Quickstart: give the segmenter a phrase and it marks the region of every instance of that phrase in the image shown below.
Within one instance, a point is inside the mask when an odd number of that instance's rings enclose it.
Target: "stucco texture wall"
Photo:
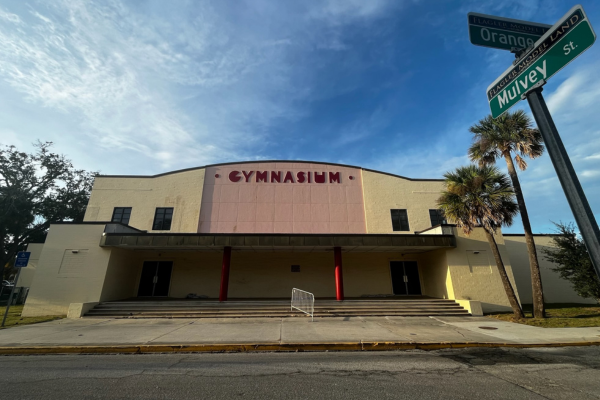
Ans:
[[[108,265],[106,270],[106,274],[101,291],[100,301],[112,301],[125,299],[135,297],[141,269],[139,258],[134,251],[130,251],[122,249],[112,249]]]
[[[545,302],[548,303],[576,303],[597,304],[596,300],[582,298],[574,291],[570,283],[566,280],[560,278],[559,274],[552,271],[553,264],[546,259],[543,253],[543,249],[553,247],[551,236],[534,236],[542,280]],[[532,292],[530,268],[527,248],[524,235],[514,236],[504,236],[506,247],[511,259],[514,273],[522,302],[528,304],[532,304]]]
[[[420,254],[418,259],[422,285],[423,294],[433,297],[445,299],[454,299],[454,292],[446,255],[446,249],[442,249]]]
[[[232,298],[289,298],[294,287],[312,292],[318,297],[335,297],[334,264],[333,252],[304,253],[300,252],[246,252],[234,250],[232,254],[228,296]],[[134,259],[129,262],[129,266],[136,276],[133,293],[137,293],[137,287],[143,261],[173,261],[173,270],[168,297],[183,298],[191,293],[218,299],[220,285],[222,252],[131,252]],[[391,295],[391,283],[388,265],[391,254],[357,253],[344,253],[343,258],[344,281],[346,297],[358,297],[364,295]],[[291,272],[291,265],[300,265],[300,272]]]
[[[228,298],[288,298],[294,287],[314,293],[316,297],[335,298],[334,263],[333,252],[247,252],[234,250],[232,254]],[[190,293],[211,298],[218,298],[220,284],[222,252],[143,252],[125,251],[117,257],[121,260],[113,265],[120,274],[119,279],[106,277],[102,300],[114,300],[136,296],[143,261],[173,261],[173,269],[168,297],[177,298],[185,298]],[[393,295],[389,265],[390,261],[418,261],[423,295],[444,298],[452,298],[451,289],[447,289],[448,273],[444,250],[430,253],[406,255],[394,253],[343,253],[344,288],[346,297],[383,296]],[[120,291],[109,299],[106,295],[118,287]],[[291,265],[300,265],[300,272],[291,272]],[[112,257],[107,276],[113,267]]]
[[[177,172],[155,177],[99,177],[95,179],[84,221],[110,221],[115,207],[132,207],[132,211],[129,225],[138,229],[151,231],[155,213],[156,207],[174,207],[173,219],[170,231],[174,232],[191,233],[197,232],[204,181],[205,169],[195,169],[189,171]]]
[[[431,227],[429,210],[438,208],[436,202],[443,188],[442,181],[413,181],[385,174],[363,170],[363,190],[364,196],[367,233],[410,233]],[[390,209],[407,209],[410,232],[394,232],[392,228]]]
[[[75,224],[51,225],[46,241],[43,247],[22,315],[27,316],[54,315],[66,315],[69,308],[70,303],[96,302],[100,300],[102,290],[111,253],[110,249],[100,248],[99,244],[105,225],[101,224],[83,225]]]
[[[457,247],[446,252],[447,260],[451,276],[455,300],[475,300],[480,301],[484,312],[509,311],[510,307],[491,249],[482,228],[476,228],[468,237],[458,229],[454,228],[457,242]],[[509,278],[519,298],[518,288],[515,283],[510,259],[500,231],[496,236],[496,241]]]

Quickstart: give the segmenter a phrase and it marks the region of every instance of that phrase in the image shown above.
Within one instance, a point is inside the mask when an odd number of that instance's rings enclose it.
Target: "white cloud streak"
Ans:
[[[65,140],[83,133],[90,143],[87,150],[100,163],[107,152],[120,151],[142,164],[155,161],[161,170],[235,159],[263,157],[253,152],[270,139],[270,127],[282,120],[293,121],[304,114],[297,101],[311,95],[310,87],[298,87],[297,73],[285,58],[299,46],[318,46],[323,43],[319,31],[359,19],[372,18],[383,12],[391,2],[382,0],[370,2],[330,0],[324,3],[314,2],[300,9],[301,15],[289,15],[282,23],[300,20],[302,26],[291,24],[276,33],[266,30],[258,20],[246,26],[233,23],[223,10],[217,9],[209,2],[196,2],[185,7],[169,8],[165,2],[136,8],[116,0],[97,2],[78,0],[66,0],[53,3],[38,2],[18,11],[0,8],[0,76],[30,102],[62,113],[64,117],[77,120],[82,131],[65,135]],[[262,7],[273,13],[279,11],[277,4],[256,2],[256,7]],[[310,31],[309,44],[299,41],[298,32]],[[336,46],[330,42],[324,45],[336,51],[345,46],[338,38]]]

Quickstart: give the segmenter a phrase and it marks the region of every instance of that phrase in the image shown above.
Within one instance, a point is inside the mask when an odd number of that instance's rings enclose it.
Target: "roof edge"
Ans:
[[[276,163],[297,163],[318,164],[329,165],[359,169],[370,172],[378,173],[411,181],[437,181],[441,182],[445,180],[441,179],[419,178],[411,178],[386,172],[353,165],[318,161],[296,160],[257,160],[255,161],[243,161],[211,164],[207,165],[176,170],[154,175],[108,175],[100,174],[95,177],[104,178],[156,178],[173,174],[192,171],[212,167],[240,164]]]
[[[525,236],[525,234],[523,233],[503,233],[502,236]],[[536,234],[531,234],[534,236],[562,236],[559,234],[547,234],[540,233]]]

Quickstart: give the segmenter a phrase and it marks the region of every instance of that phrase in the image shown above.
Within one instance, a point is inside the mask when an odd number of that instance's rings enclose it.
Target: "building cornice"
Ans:
[[[318,164],[352,168],[360,169],[364,171],[382,174],[411,181],[430,181],[441,182],[445,180],[441,179],[411,178],[386,172],[361,167],[353,165],[334,163],[316,161],[296,160],[257,160],[255,161],[245,161],[211,164],[203,166],[194,167],[172,171],[154,175],[105,175],[101,174],[96,176],[103,178],[156,178],[174,174],[215,167],[242,164],[278,163],[295,163]]]

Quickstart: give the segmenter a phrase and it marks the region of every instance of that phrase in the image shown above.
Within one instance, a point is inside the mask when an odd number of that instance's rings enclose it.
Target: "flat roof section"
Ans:
[[[387,252],[420,253],[442,248],[456,248],[456,241],[454,235],[374,234],[333,234],[329,235],[309,234],[167,234],[145,233],[105,233],[102,237],[100,246],[134,250],[215,251],[221,252],[228,245],[235,250],[256,252],[269,251],[304,252],[317,252],[332,251],[333,247],[341,247],[343,252]]]

